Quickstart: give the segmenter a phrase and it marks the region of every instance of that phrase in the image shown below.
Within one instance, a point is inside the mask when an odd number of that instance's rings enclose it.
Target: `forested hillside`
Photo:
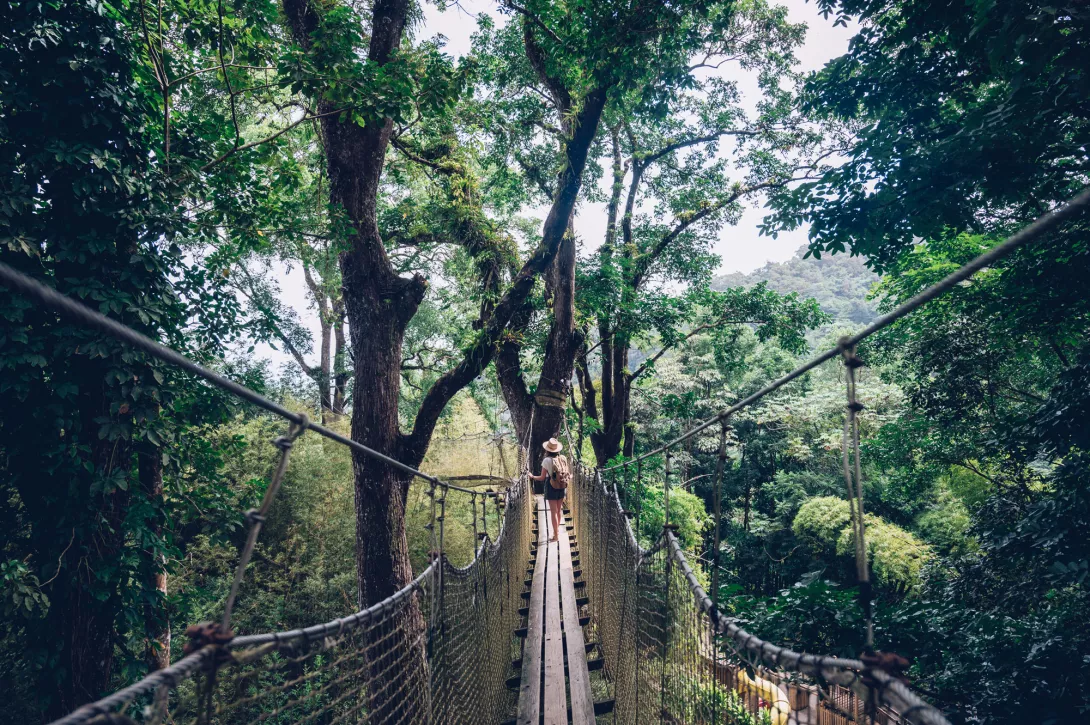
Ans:
[[[731,273],[715,277],[711,283],[712,289],[721,290],[731,287],[750,286],[763,282],[771,289],[782,294],[794,292],[803,298],[815,299],[823,311],[831,316],[834,322],[843,325],[862,325],[870,322],[877,314],[877,301],[868,297],[879,276],[867,268],[865,258],[846,254],[824,255],[819,258],[806,257],[807,247],[801,247],[792,258],[784,262],[770,262],[758,269],[748,273]]]

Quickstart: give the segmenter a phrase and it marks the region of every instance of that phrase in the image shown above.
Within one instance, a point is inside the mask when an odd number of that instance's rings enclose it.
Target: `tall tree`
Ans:
[[[433,52],[401,47],[410,7],[406,2],[379,2],[366,25],[372,31],[365,43],[355,29],[358,22],[348,7],[321,7],[299,0],[287,0],[283,9],[306,62],[327,77],[354,76],[353,83],[308,86],[321,119],[331,204],[343,210],[353,230],[340,262],[355,365],[353,438],[413,466],[422,460],[438,417],[449,400],[488,366],[499,338],[533,288],[534,281],[560,251],[601,113],[612,89],[627,83],[656,56],[686,57],[684,25],[707,12],[705,3],[647,7],[617,16],[604,7],[579,12],[542,1],[516,10],[526,21],[517,26],[526,63],[539,64],[552,79],[577,71],[560,88],[569,113],[563,130],[552,203],[538,243],[495,304],[482,305],[477,338],[424,395],[410,432],[402,433],[398,423],[398,401],[404,334],[428,290],[425,276],[402,277],[393,266],[378,227],[378,194],[387,151],[397,120],[407,120],[410,107],[429,115],[442,110],[458,90],[444,61]],[[379,601],[411,580],[404,530],[404,508],[409,479],[389,466],[362,455],[355,458],[357,488],[358,566],[362,604]],[[344,104],[364,98],[371,104],[349,113],[338,113]],[[366,44],[366,61],[359,60],[353,50]],[[626,49],[623,62],[617,60],[617,50]]]
[[[421,462],[439,417],[449,400],[488,366],[498,340],[544,270],[558,253],[578,194],[586,162],[609,91],[641,65],[679,42],[676,32],[679,22],[704,11],[703,3],[644,8],[618,17],[604,7],[579,13],[547,3],[535,3],[521,11],[527,20],[523,46],[526,54],[552,74],[564,68],[583,68],[584,76],[565,87],[570,117],[566,123],[552,204],[539,241],[496,304],[482,305],[478,335],[457,363],[443,373],[423,397],[409,433],[401,431],[398,412],[404,336],[428,289],[423,274],[404,277],[395,269],[380,233],[378,199],[384,164],[396,121],[407,120],[411,108],[427,116],[445,109],[457,93],[457,81],[435,49],[401,47],[411,5],[403,0],[381,0],[363,24],[348,5],[320,5],[302,0],[284,0],[283,10],[306,65],[320,78],[352,79],[306,85],[321,121],[331,205],[343,212],[351,227],[347,249],[340,258],[346,313],[351,334],[354,369],[353,439],[414,466]],[[410,478],[389,465],[363,455],[356,455],[357,563],[361,606],[382,600],[409,582],[412,576],[405,533],[405,503]],[[400,629],[404,641],[391,646],[411,646],[421,620],[412,614]],[[633,57],[619,69],[604,61],[622,47]],[[540,28],[560,27],[567,20],[565,41],[549,29],[544,40],[537,37]],[[400,706],[379,697],[371,705],[375,714]],[[371,29],[367,41],[358,33],[361,25]]]
[[[171,534],[189,504],[178,505],[164,488],[186,460],[192,427],[217,417],[216,407],[199,385],[115,340],[57,318],[4,289],[0,326],[0,403],[5,411],[23,411],[0,419],[0,450],[5,556],[18,551],[29,579],[48,601],[36,615],[5,624],[5,638],[21,643],[26,664],[35,669],[39,687],[25,698],[53,717],[104,694],[119,661],[128,670],[162,665],[168,640],[165,600],[167,561],[178,552]],[[103,4],[76,2],[57,5],[6,3],[0,11],[0,81],[6,89],[0,101],[0,162],[4,208],[0,215],[0,258],[104,314],[205,361],[213,360],[238,328],[237,306],[217,275],[187,262],[177,242],[181,234],[202,234],[176,213],[192,190],[189,178],[166,173],[160,99],[146,83],[136,20]],[[215,504],[204,513],[221,521]]]
[[[658,329],[667,350],[685,335],[677,331],[692,321],[692,336],[715,325],[708,313],[695,323],[695,297],[706,297],[709,274],[715,263],[707,251],[721,226],[737,219],[745,202],[786,188],[814,174],[821,160],[820,137],[796,112],[792,95],[780,87],[781,78],[790,78],[794,48],[802,41],[804,26],[787,23],[785,9],[748,1],[709,15],[705,23],[693,26],[687,54],[676,67],[656,65],[629,94],[617,97],[607,110],[609,137],[603,144],[612,182],[606,197],[607,225],[599,252],[577,266],[574,242],[569,257],[558,257],[550,298],[552,314],[536,393],[531,397],[521,369],[522,338],[512,335],[505,340],[496,366],[521,439],[533,434],[532,447],[557,433],[568,400],[574,363],[586,413],[601,424],[592,437],[600,462],[618,453],[628,416],[630,387],[639,376],[653,368],[653,359],[637,371],[629,371],[628,360],[633,340],[651,329]],[[757,115],[750,119],[741,106],[737,80],[722,77],[722,70],[734,68],[758,74],[761,94]],[[586,354],[588,348],[600,349],[602,371],[600,410]],[[575,330],[573,320],[581,314],[595,317],[597,344],[589,345],[590,329]],[[688,301],[663,292],[665,281],[689,287]],[[756,320],[753,309],[735,316],[722,309],[722,324]],[[535,316],[525,309],[519,321],[524,331]],[[741,179],[732,179],[732,165],[743,169]],[[534,162],[519,160],[530,172]],[[569,293],[579,284],[579,299]],[[723,299],[710,304],[723,308]]]

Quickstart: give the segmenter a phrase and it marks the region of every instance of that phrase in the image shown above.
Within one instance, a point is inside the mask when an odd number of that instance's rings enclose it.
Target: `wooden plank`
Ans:
[[[563,634],[561,622],[557,543],[548,543],[546,578],[544,668],[545,675],[544,692],[544,725],[567,725],[567,698],[564,667]]]
[[[595,721],[594,703],[590,683],[585,644],[575,592],[569,536],[561,535],[559,545],[559,572],[568,667],[568,673],[573,725],[593,725]]]
[[[535,496],[538,522],[538,536],[539,554],[533,576],[528,614],[527,634],[524,645],[517,721],[518,725],[538,725],[541,711],[542,648],[543,636],[546,562],[540,551],[546,544],[546,524],[547,515],[543,498]]]

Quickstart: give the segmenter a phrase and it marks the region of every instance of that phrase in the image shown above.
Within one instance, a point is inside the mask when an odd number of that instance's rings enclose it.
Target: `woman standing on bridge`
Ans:
[[[549,541],[557,541],[562,519],[562,507],[566,494],[566,490],[571,478],[571,469],[565,456],[559,455],[563,445],[554,437],[543,444],[546,454],[545,458],[542,463],[542,471],[540,475],[530,477],[536,481],[545,480],[544,493],[550,509],[551,535]]]

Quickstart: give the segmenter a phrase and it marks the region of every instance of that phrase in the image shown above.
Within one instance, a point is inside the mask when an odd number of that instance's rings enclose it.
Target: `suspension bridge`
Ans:
[[[611,468],[595,470],[576,463],[561,535],[551,544],[543,501],[533,493],[526,469],[503,490],[483,492],[460,487],[410,467],[309,420],[0,263],[0,282],[60,315],[76,320],[189,372],[287,420],[290,429],[276,441],[280,457],[260,507],[246,515],[249,526],[222,621],[190,628],[188,652],[173,664],[56,721],[54,725],[195,723],[199,725],[385,723],[561,725],[567,723],[718,723],[733,725],[947,724],[944,714],[921,699],[901,677],[896,658],[874,651],[859,456],[855,370],[864,363],[854,353],[858,343],[1090,206],[1088,189],[833,348],[664,445]],[[682,442],[720,425],[716,502],[725,457],[723,441],[732,415],[837,356],[843,359],[847,382],[843,444],[844,475],[852,516],[861,602],[867,621],[860,660],[791,651],[747,632],[718,610],[718,526],[715,535],[709,597],[702,570],[692,568],[669,520],[671,454]],[[230,629],[231,611],[263,522],[278,493],[294,440],[309,430],[421,479],[430,494],[433,560],[414,580],[384,601],[344,617],[297,630],[235,636]],[[503,516],[496,536],[485,530],[472,563],[457,568],[444,555],[444,523],[449,496],[470,496],[474,518],[491,504]],[[664,458],[665,525],[646,549],[636,536],[646,460]]]

